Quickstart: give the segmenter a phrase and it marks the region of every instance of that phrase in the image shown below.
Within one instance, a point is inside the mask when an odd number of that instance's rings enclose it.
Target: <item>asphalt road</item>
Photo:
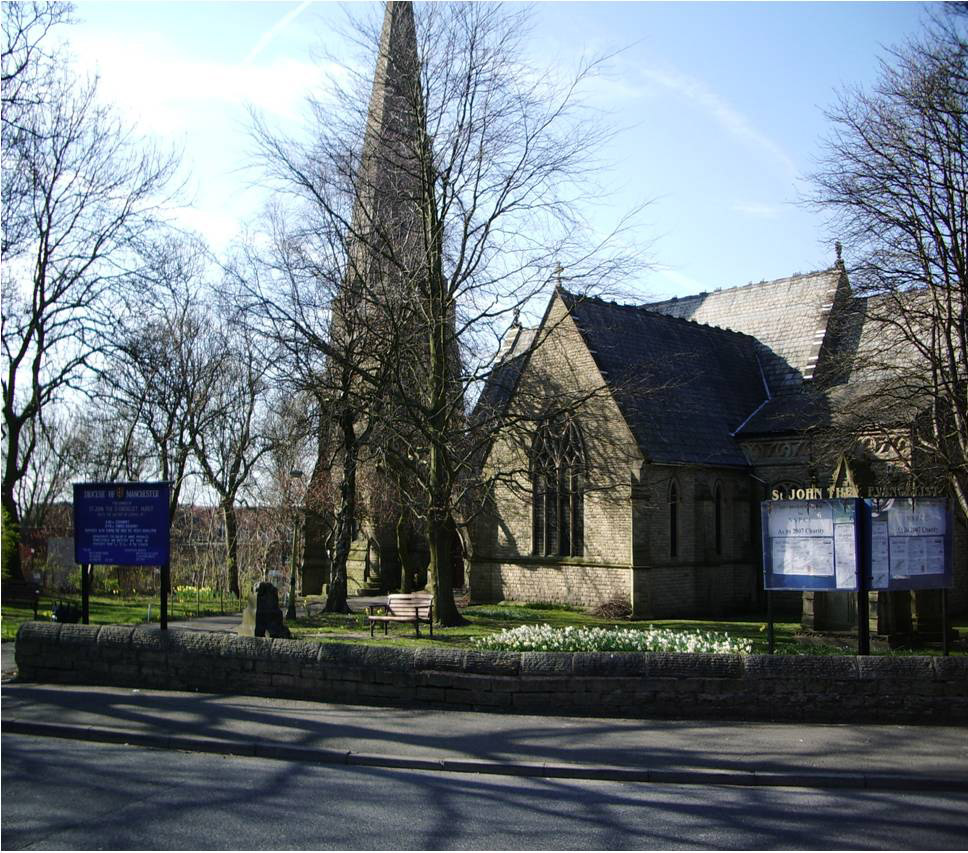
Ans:
[[[4,734],[3,739],[1,844],[4,849],[664,849],[674,848],[735,849],[964,849],[968,835],[968,793],[922,793],[836,789],[745,788],[504,777],[367,768],[344,768],[239,757],[228,757]]]

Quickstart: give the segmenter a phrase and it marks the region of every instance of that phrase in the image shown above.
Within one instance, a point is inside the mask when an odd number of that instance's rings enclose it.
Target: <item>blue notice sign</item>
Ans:
[[[169,482],[135,483],[74,483],[74,517],[75,561],[80,564],[117,565],[162,565],[168,563],[170,554],[169,521]]]

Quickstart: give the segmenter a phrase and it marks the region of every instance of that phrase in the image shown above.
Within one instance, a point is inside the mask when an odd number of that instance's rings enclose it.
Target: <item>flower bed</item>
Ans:
[[[727,634],[708,632],[685,632],[662,629],[641,630],[576,627],[555,628],[544,624],[536,626],[522,626],[471,640],[476,648],[489,650],[563,652],[666,652],[732,654],[749,655],[752,650],[752,640],[730,638]]]

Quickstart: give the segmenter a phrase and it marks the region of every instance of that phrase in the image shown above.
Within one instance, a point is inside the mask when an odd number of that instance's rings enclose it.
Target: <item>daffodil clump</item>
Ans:
[[[578,652],[658,652],[736,654],[749,655],[752,650],[752,640],[732,638],[727,634],[711,632],[686,632],[657,628],[645,630],[574,627],[555,628],[547,624],[522,626],[474,639],[473,643],[478,649],[507,651]]]

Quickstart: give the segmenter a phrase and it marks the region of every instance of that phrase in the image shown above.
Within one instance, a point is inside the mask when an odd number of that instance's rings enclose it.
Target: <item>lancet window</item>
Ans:
[[[716,554],[722,554],[723,550],[723,493],[721,485],[717,483],[715,487],[714,496],[714,522],[715,550]]]
[[[585,456],[583,439],[578,424],[571,419],[544,423],[535,436],[531,455],[532,477],[532,518],[533,524],[532,553],[539,556],[582,556],[584,551],[583,497],[585,486]]]
[[[679,497],[677,484],[672,482],[669,489],[669,547],[670,557],[678,557],[678,525]]]

